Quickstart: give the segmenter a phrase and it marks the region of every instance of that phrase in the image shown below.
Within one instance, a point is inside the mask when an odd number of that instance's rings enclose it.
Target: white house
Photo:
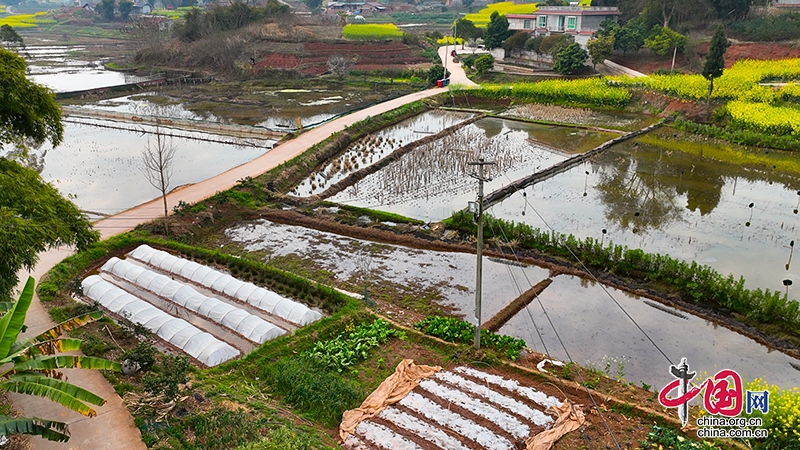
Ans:
[[[617,20],[620,13],[618,7],[582,7],[575,4],[567,6],[540,6],[535,13],[527,14],[507,14],[506,17],[509,23],[509,30],[516,31],[527,31],[534,35],[569,34],[575,36],[575,41],[584,47],[593,34],[599,29],[600,23],[607,19]]]

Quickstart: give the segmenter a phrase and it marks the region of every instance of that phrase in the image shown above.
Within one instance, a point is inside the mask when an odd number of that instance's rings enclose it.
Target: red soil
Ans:
[[[327,62],[331,55],[342,55],[356,59],[352,70],[359,70],[368,71],[386,69],[392,69],[399,70],[412,68],[417,65],[425,64],[429,61],[420,55],[420,49],[395,42],[334,43],[309,42],[303,44],[303,50],[305,54],[299,55],[292,54],[270,53],[264,55],[258,59],[255,65],[256,69],[293,69],[307,75],[318,75],[327,71]]]

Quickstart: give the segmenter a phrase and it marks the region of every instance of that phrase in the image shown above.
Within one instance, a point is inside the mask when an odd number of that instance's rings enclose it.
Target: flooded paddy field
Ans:
[[[318,125],[343,114],[416,91],[413,87],[400,84],[380,84],[360,86],[325,84],[290,87],[278,85],[263,80],[232,83],[215,82],[193,85],[169,85],[147,95],[136,95],[100,102],[95,106],[101,108],[113,108],[119,111],[132,111],[137,108],[146,110],[154,105],[175,107],[175,111],[181,111],[182,118],[212,120],[221,122],[262,127],[274,131],[289,132]]]
[[[109,121],[86,121],[88,124],[65,123],[64,142],[55,149],[44,147],[36,152],[42,164],[42,177],[68,196],[82,209],[107,214],[113,214],[157,197],[160,192],[149,184],[142,169],[141,154],[149,140],[155,139],[154,128],[142,125],[138,126],[139,130],[124,130],[107,127],[120,125]],[[213,135],[160,128],[162,133],[177,134],[171,139],[176,149],[172,187],[198,182],[251,160],[265,153],[273,145],[274,141],[248,139],[239,141],[225,137],[217,137],[230,143],[208,142]]]
[[[501,116],[516,117],[532,120],[598,127],[628,131],[634,131],[652,124],[659,120],[656,116],[614,111],[604,111],[581,108],[573,108],[554,105],[529,104],[513,106],[501,112]]]
[[[295,258],[304,270],[326,272],[334,285],[358,292],[363,289],[364,258],[369,258],[369,283],[371,295],[391,284],[397,298],[423,296],[448,307],[468,320],[474,313],[474,282],[475,256],[470,254],[422,250],[370,242],[304,228],[258,220],[227,229],[225,235],[229,245],[233,244],[243,251],[259,253],[265,260]],[[604,355],[624,362],[622,370],[626,380],[659,386],[669,381],[669,364],[624,315],[599,285],[566,275],[558,275],[540,297],[573,359],[582,364],[588,361],[602,369]],[[781,386],[794,386],[799,372],[790,363],[800,366],[800,362],[777,351],[771,352],[765,347],[728,329],[646,300],[658,308],[619,290],[606,288],[627,310],[675,363],[684,356],[710,375],[722,368],[735,368],[747,379],[762,377]],[[531,286],[548,277],[548,270],[534,266],[519,267],[484,257],[483,321],[487,320]],[[535,300],[500,329],[501,333],[524,339],[532,349],[544,351],[530,317],[534,319],[551,355],[559,359],[568,360]],[[612,376],[618,368],[613,365]]]
[[[56,92],[65,92],[85,90],[140,82],[151,80],[152,77],[106,70],[102,64],[110,58],[105,58],[84,55],[90,51],[90,46],[67,46],[43,45],[43,46],[27,46],[23,54],[28,64],[29,76],[35,82],[51,88]]]
[[[609,295],[613,296],[648,334],[674,364],[686,356],[692,368],[697,370],[700,378],[710,376],[722,369],[735,369],[747,382],[760,377],[784,388],[796,387],[800,372],[793,365],[800,367],[800,361],[777,351],[772,351],[748,338],[728,329],[692,315],[680,312],[648,300],[644,301],[625,292],[567,275],[560,275],[538,296],[575,363],[604,368],[604,357],[615,360],[611,363],[611,375],[622,372],[626,381],[638,384],[644,382],[658,389],[674,379],[669,372],[670,364],[613,302]],[[569,361],[540,305],[534,301],[498,331],[525,340],[532,349],[543,351],[539,333],[552,356],[563,361]]]
[[[492,179],[484,188],[489,192],[504,185],[517,178],[548,167],[567,158],[572,154],[584,152],[614,137],[615,134],[520,122],[504,119],[486,118],[477,121],[438,141],[420,146],[390,165],[330,198],[333,201],[351,205],[380,209],[428,221],[438,221],[450,216],[455,211],[465,208],[468,202],[475,199],[477,182],[469,176],[472,170],[466,163],[481,158],[497,161],[497,165],[487,167],[487,176]],[[554,147],[550,145],[567,139],[571,145]]]
[[[303,197],[322,192],[329,187],[339,182],[351,173],[361,167],[367,167],[379,161],[404,145],[437,133],[445,129],[462,122],[474,116],[473,114],[438,110],[431,110],[400,122],[361,139],[350,145],[347,151],[301,182],[290,194]]]
[[[738,153],[710,144],[700,146],[689,143],[659,139],[672,135],[671,130],[662,130],[652,135],[617,145],[594,160],[515,194],[490,209],[489,214],[505,219],[523,222],[542,229],[552,228],[559,232],[609,241],[630,247],[709,265],[724,275],[744,276],[748,287],[784,290],[783,279],[800,282],[800,265],[789,260],[793,253],[792,242],[800,238],[800,216],[797,211],[800,200],[800,179],[796,170],[795,154],[778,151],[735,149]],[[756,164],[741,165],[724,162],[713,156],[715,152],[760,161]]]
[[[462,315],[474,308],[475,258],[472,254],[429,251],[371,242],[295,226],[278,224],[263,219],[227,229],[225,237],[247,252],[258,252],[268,259],[292,257],[298,259],[305,270],[328,273],[336,284],[359,292],[363,292],[363,263],[369,262],[369,278],[374,289],[380,289],[382,283],[388,283],[398,296],[432,296],[437,303]],[[489,293],[485,293],[483,305],[486,320],[519,295],[514,286],[506,282],[507,272],[511,266],[487,259],[484,264],[484,283],[495,288]],[[530,266],[525,268],[513,267],[520,277],[526,276],[537,281],[547,277],[548,270]]]

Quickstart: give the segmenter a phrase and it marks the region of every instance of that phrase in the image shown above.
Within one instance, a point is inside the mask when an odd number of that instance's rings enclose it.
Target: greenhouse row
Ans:
[[[252,342],[259,344],[285,334],[286,331],[245,310],[231,305],[216,298],[206,296],[186,284],[172,279],[168,276],[118,258],[113,257],[104,264],[101,270],[131,283],[167,301],[174,303],[227,328],[236,332]]]
[[[113,313],[146,327],[163,340],[183,351],[205,365],[213,367],[238,356],[241,353],[237,349],[182,319],[174,317],[145,301],[140,299],[97,275],[92,275],[83,280],[82,287],[84,294],[92,300],[97,302]]]
[[[155,249],[147,245],[141,245],[129,254],[130,257],[143,263],[206,287],[214,291],[249,304],[259,309],[299,325],[305,325],[319,320],[323,315],[319,312],[311,309],[304,305],[283,297],[276,293],[257,286],[251,283],[239,280],[230,275],[213,269],[207,266],[175,256],[167,252]]]

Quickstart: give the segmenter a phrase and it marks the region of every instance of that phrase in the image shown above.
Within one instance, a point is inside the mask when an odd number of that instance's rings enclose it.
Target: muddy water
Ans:
[[[371,256],[370,277],[375,284],[382,280],[423,290],[433,288],[439,291],[443,299],[442,304],[451,306],[466,316],[474,318],[474,302],[475,256],[470,254],[427,251],[391,245],[385,245],[294,226],[277,224],[264,220],[254,222],[229,229],[225,233],[228,238],[242,246],[247,251],[262,251],[271,257],[284,256],[293,254],[305,259],[305,263],[332,272],[340,283],[360,275],[359,258]],[[523,268],[496,262],[487,258],[484,262],[484,286],[492,288],[484,292],[482,320],[487,320],[520,294],[516,285],[508,282],[509,273],[513,273],[525,291],[530,287],[526,280],[531,280],[534,284],[547,277],[548,270],[532,266]]]
[[[359,276],[359,258],[371,254],[371,278],[374,285],[386,280],[401,285],[436,289],[441,295],[443,304],[450,304],[466,318],[474,317],[474,299],[475,255],[469,254],[427,251],[374,243],[317,231],[260,220],[228,229],[225,235],[247,251],[262,251],[270,257],[296,255],[316,269],[324,269],[334,274],[338,282],[345,282]],[[573,359],[578,363],[591,362],[599,366],[604,356],[627,360],[624,370],[626,380],[657,385],[668,383],[668,363],[623,314],[601,287],[570,276],[558,276],[540,297]],[[796,386],[799,374],[788,362],[800,363],[779,352],[770,352],[764,347],[727,329],[686,314],[681,317],[669,314],[623,292],[606,288],[634,318],[674,362],[685,356],[693,367],[711,374],[722,368],[734,368],[747,378],[764,377],[770,382],[786,387]],[[484,258],[484,277],[483,321],[487,320],[522,292],[547,277],[548,271],[532,266],[521,268]],[[567,359],[538,304],[534,301],[501,329],[502,333],[524,339],[532,349],[545,351],[530,320],[532,315],[551,355],[559,359]]]
[[[791,279],[800,284],[800,263],[796,260],[787,267],[792,250],[790,243],[795,239],[800,245],[800,215],[795,212],[799,201],[800,182],[782,151],[753,151],[751,155],[766,159],[769,167],[744,167],[638,140],[620,145],[594,160],[526,190],[525,197],[519,192],[488,211],[495,216],[526,223],[544,229],[549,226],[562,233],[571,233],[582,238],[589,236],[653,253],[659,253],[712,266],[721,273],[745,277],[747,286],[783,290],[783,279]]]
[[[141,168],[141,153],[150,140],[154,139],[154,135],[65,122],[64,142],[55,149],[40,149],[37,154],[45,154],[42,176],[66,195],[70,195],[80,208],[101,213],[112,214],[157,197],[160,193],[148,183]],[[268,151],[274,141],[249,141],[252,145],[232,145],[193,139],[211,137],[205,133],[180,132],[182,136],[171,139],[176,149],[172,187],[198,182],[253,159]],[[112,122],[94,121],[102,125],[116,125]],[[141,125],[140,129],[153,131],[148,127]],[[177,132],[162,128],[162,132]]]
[[[120,85],[145,81],[151,79],[150,77],[127,74],[106,70],[103,66],[103,61],[99,59],[89,61],[76,58],[72,55],[88,50],[82,46],[31,46],[25,48],[25,56],[28,63],[29,75],[34,82],[48,86],[56,92],[68,92]]]
[[[797,387],[800,374],[790,363],[800,366],[800,361],[777,351],[770,352],[767,348],[741,335],[702,319],[667,308],[675,314],[651,307],[640,299],[618,290],[606,287],[607,293],[598,285],[574,277],[561,275],[555,278],[553,282],[539,297],[572,359],[579,364],[589,363],[602,369],[604,356],[624,361],[622,371],[626,380],[638,384],[642,381],[659,389],[673,379],[669,373],[669,362],[620,310],[608,295],[612,295],[647,333],[673,363],[679,362],[681,357],[687,357],[691,368],[701,376],[710,376],[722,369],[736,369],[747,382],[759,377],[785,388]],[[530,347],[544,351],[536,327],[552,357],[565,361],[569,360],[538,303],[534,301],[529,307],[518,314],[502,328],[499,332],[524,339]],[[612,362],[611,369],[612,375],[616,375],[618,366]]]
[[[309,177],[302,181],[290,194],[302,197],[318,194],[334,184],[340,181],[354,171],[371,165],[387,156],[402,146],[414,141],[436,133],[471,118],[472,114],[434,110],[428,111],[377,132],[352,144],[346,152]]]
[[[438,221],[450,216],[452,212],[464,208],[469,201],[474,201],[477,190],[477,181],[468,175],[474,170],[466,164],[481,157],[496,161],[498,165],[488,167],[487,174],[492,180],[485,184],[485,191],[489,192],[533,171],[546,168],[567,158],[570,152],[579,152],[608,139],[608,134],[523,123],[501,119],[487,118],[478,121],[439,141],[419,147],[396,162],[332,197],[332,201],[389,211],[429,221]],[[572,137],[573,146],[565,149],[558,149],[542,144],[539,139],[548,136],[550,142],[563,136]]]

